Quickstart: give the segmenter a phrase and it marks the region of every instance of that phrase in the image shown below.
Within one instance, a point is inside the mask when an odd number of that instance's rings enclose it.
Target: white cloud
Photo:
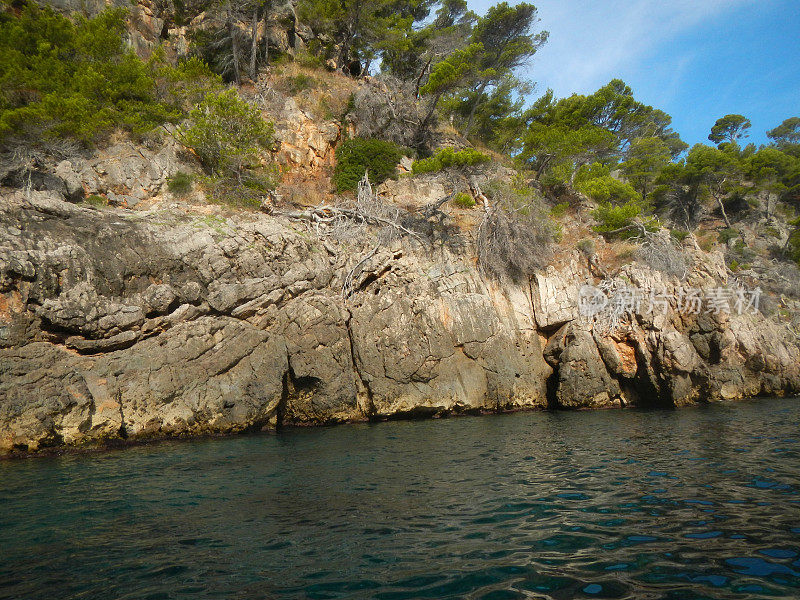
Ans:
[[[718,15],[756,0],[532,0],[539,10],[540,28],[550,31],[550,40],[536,55],[530,68],[530,77],[537,82],[540,92],[551,86],[559,97],[575,92],[583,93],[592,92],[615,76],[639,67],[647,56],[682,33]],[[677,69],[669,76],[675,88],[679,72],[686,69],[692,55],[676,51]],[[486,0],[469,3],[473,9],[483,13],[490,3]]]

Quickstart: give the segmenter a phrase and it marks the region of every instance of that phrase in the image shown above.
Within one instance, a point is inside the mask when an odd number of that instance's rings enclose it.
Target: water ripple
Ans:
[[[381,598],[513,598],[726,599],[800,598],[800,436],[800,402],[765,400],[667,412],[617,411],[523,414],[439,421],[352,426],[193,442],[168,443],[91,456],[73,456],[0,463],[0,599],[100,598]]]

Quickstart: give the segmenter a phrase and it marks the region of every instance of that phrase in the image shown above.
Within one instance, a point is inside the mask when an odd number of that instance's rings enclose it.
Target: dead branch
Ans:
[[[301,211],[275,213],[290,219],[306,220],[315,223],[334,223],[343,218],[372,225],[380,225],[392,228],[416,240],[422,245],[426,245],[425,240],[415,232],[390,219],[365,214],[357,210],[327,205],[322,205]]]

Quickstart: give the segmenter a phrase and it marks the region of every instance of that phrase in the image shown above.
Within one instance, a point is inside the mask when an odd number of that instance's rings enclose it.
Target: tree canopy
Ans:
[[[742,115],[734,114],[729,114],[717,119],[707,139],[713,142],[719,144],[724,142],[735,143],[739,140],[748,137],[748,131],[751,126],[751,121]]]

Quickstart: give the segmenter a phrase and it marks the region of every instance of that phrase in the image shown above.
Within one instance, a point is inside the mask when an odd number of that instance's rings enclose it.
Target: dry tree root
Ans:
[[[400,209],[396,206],[384,203],[373,191],[367,173],[359,183],[355,204],[348,206],[323,205],[298,211],[275,213],[287,218],[305,221],[315,228],[318,236],[328,233],[343,244],[371,235],[370,227],[379,227],[376,233],[377,243],[346,274],[342,287],[342,295],[346,300],[353,294],[355,281],[364,271],[367,264],[381,249],[389,247],[392,242],[403,237],[408,237],[427,247],[430,243],[416,232],[404,226],[400,221]]]

